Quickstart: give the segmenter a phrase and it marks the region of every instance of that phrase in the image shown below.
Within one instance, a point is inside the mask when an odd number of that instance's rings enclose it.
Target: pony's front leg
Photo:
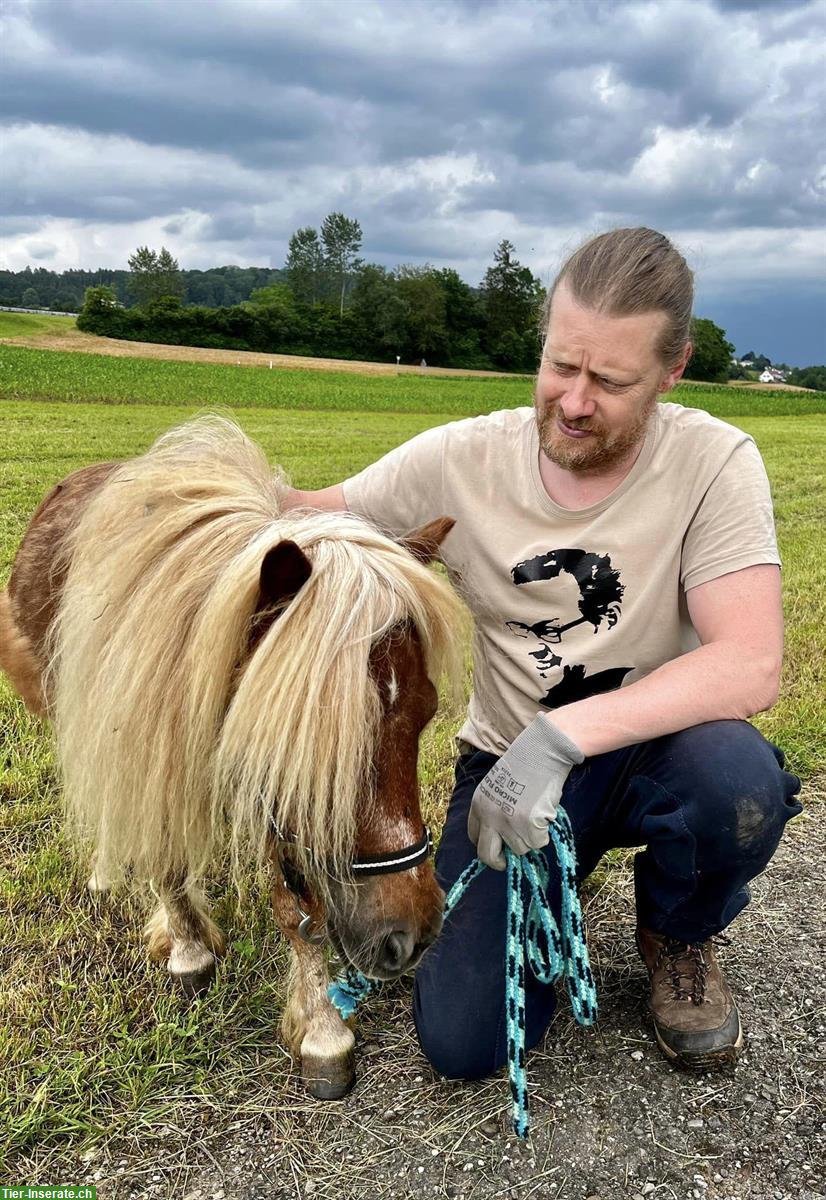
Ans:
[[[150,955],[155,961],[166,961],[168,971],[186,996],[195,997],[207,989],[215,976],[216,960],[225,952],[225,936],[210,918],[205,897],[197,885],[186,886],[180,876],[162,882],[158,888],[160,904],[145,927],[144,935]]]
[[[298,932],[301,916],[295,896],[290,892],[276,864],[272,898],[275,920],[290,944],[292,956],[287,1000],[282,1020],[282,1033],[309,1092],[318,1099],[339,1099],[349,1091],[355,1081],[354,1054],[355,1040],[353,1031],[342,1019],[326,995],[329,981],[326,960],[321,946],[306,942]]]

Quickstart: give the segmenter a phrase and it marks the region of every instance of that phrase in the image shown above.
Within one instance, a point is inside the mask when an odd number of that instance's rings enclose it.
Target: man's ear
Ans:
[[[309,578],[312,572],[312,564],[303,552],[293,541],[284,540],[268,550],[262,561],[260,571],[260,607],[275,605],[286,602],[295,595]]]
[[[439,549],[442,542],[455,524],[455,519],[445,516],[441,516],[428,523],[401,539],[401,544],[420,562],[425,565],[440,557]]]
[[[673,389],[683,374],[693,353],[693,344],[689,341],[685,345],[682,357],[678,363],[668,371],[661,384],[658,390],[660,394],[666,393]]]

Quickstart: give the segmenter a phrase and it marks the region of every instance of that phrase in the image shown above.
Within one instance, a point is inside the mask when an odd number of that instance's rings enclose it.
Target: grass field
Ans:
[[[73,864],[60,831],[55,767],[47,730],[28,716],[3,682],[0,686],[0,1103],[0,1180],[12,1171],[34,1182],[64,1161],[68,1148],[106,1142],[131,1154],[147,1154],[153,1147],[198,1145],[242,1112],[268,1113],[301,1095],[277,1036],[284,958],[263,899],[255,896],[241,914],[219,881],[213,889],[218,921],[229,934],[230,951],[209,998],[186,1009],[171,992],[162,970],[147,963],[140,941],[140,905],[124,898],[96,912],[84,901],[84,864]],[[248,433],[305,488],[319,487],[344,478],[421,429],[467,414],[529,402],[526,380],[365,379],[316,373],[252,371],[65,354],[1,346],[0,356],[0,585],[4,581],[29,514],[48,486],[82,463],[139,453],[162,430],[204,408],[229,407]],[[755,723],[788,751],[792,767],[814,787],[826,761],[826,740],[818,705],[823,693],[823,630],[826,625],[826,555],[824,549],[826,401],[805,397],[694,388],[677,398],[712,410],[753,434],[764,456],[773,486],[784,573],[788,647],[781,700]],[[449,792],[452,736],[460,713],[446,708],[426,736],[422,762],[423,795],[428,814],[438,827]]]
[[[474,377],[407,374],[386,376],[330,371],[240,369],[236,366],[86,354],[72,354],[0,344],[0,389],[7,398],[134,404],[183,405],[355,412],[385,412],[431,414],[433,418],[457,418],[530,403],[532,384],[526,377]],[[719,385],[686,384],[677,388],[673,397],[679,402],[707,410],[725,419],[754,412],[767,417],[826,413],[826,395],[781,391],[752,394]]]
[[[76,329],[76,317],[35,313],[20,313],[0,311],[0,338],[43,336],[60,336]]]

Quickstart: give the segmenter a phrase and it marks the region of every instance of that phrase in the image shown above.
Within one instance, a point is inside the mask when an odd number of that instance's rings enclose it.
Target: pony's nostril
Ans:
[[[382,945],[380,956],[380,964],[385,971],[392,972],[401,971],[410,960],[415,946],[414,940],[411,934],[402,930],[397,930],[387,935]]]

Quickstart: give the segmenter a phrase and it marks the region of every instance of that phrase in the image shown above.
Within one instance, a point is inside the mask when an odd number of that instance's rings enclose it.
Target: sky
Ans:
[[[122,267],[137,245],[167,246],[186,269],[235,264],[283,267],[290,233],[340,210],[361,222],[364,259],[391,267],[402,262],[454,267],[470,284],[478,285],[499,241],[509,238],[521,260],[547,285],[568,253],[590,235],[611,227],[647,224],[670,235],[697,274],[697,313],[721,324],[741,355],[750,349],[796,366],[826,361],[826,104],[826,1],[818,0],[160,0],[0,0],[0,268]]]

